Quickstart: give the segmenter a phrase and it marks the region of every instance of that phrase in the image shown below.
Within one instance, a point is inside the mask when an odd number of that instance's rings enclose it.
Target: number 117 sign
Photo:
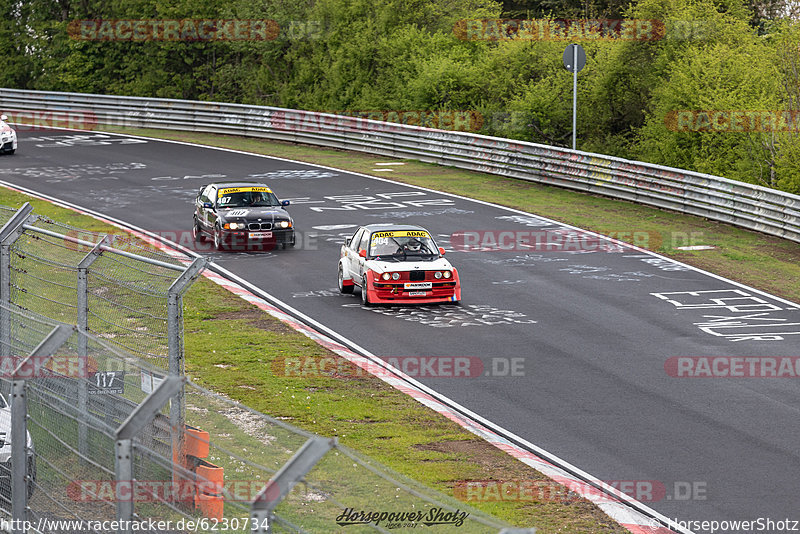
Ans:
[[[105,394],[124,394],[124,379],[125,371],[98,371],[88,379],[88,394],[92,395]]]

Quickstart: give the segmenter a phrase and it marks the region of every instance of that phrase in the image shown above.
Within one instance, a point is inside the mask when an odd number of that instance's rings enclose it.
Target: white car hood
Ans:
[[[380,274],[384,272],[401,272],[418,270],[422,271],[437,270],[453,270],[452,265],[444,258],[439,258],[433,261],[389,261],[367,260],[364,267]]]

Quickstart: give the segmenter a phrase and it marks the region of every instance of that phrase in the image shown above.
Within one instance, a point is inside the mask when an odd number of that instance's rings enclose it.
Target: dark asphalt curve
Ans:
[[[799,306],[630,248],[615,252],[528,250],[469,252],[456,251],[450,237],[466,231],[552,231],[561,227],[536,216],[395,183],[298,163],[186,145],[95,133],[21,132],[18,154],[0,157],[0,178],[178,239],[188,246],[194,195],[200,186],[219,179],[264,179],[281,199],[289,199],[299,235],[297,248],[263,253],[207,253],[214,261],[371,351],[385,357],[470,356],[480,358],[484,366],[478,377],[416,377],[426,384],[482,416],[610,483],[640,490],[633,495],[666,516],[680,521],[743,520],[800,520],[797,495],[800,478],[798,380],[791,378],[682,378],[670,376],[664,365],[672,357],[737,357],[796,356],[800,334]],[[358,224],[408,221],[427,227],[448,250],[447,257],[459,270],[463,285],[463,306],[361,308],[356,295],[344,296],[335,291],[339,244]]]

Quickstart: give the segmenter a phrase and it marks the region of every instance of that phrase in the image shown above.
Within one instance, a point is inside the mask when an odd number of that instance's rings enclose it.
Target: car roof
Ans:
[[[418,225],[410,224],[382,223],[377,223],[375,224],[364,225],[364,229],[365,228],[371,232],[380,231],[410,230],[414,230],[427,231],[426,229]]]

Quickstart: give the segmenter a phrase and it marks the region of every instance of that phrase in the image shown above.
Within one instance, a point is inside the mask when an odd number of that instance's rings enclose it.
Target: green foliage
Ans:
[[[329,111],[410,110],[462,110],[483,114],[482,133],[563,146],[571,143],[572,76],[562,66],[561,55],[567,42],[580,39],[589,59],[578,81],[578,145],[582,149],[686,168],[793,191],[800,191],[800,139],[796,131],[684,131],[676,129],[675,114],[682,110],[800,111],[800,31],[791,23],[780,20],[777,0],[467,0],[231,0],[225,4],[212,0],[85,0],[78,2],[31,0],[0,7],[0,86],[221,101]],[[281,27],[276,39],[264,41],[86,41],[70,35],[70,22],[86,19],[185,19],[273,20]],[[504,40],[501,27],[490,26],[494,39],[467,39],[465,22],[503,18],[623,18],[649,21],[655,31],[639,40],[570,38]]]

